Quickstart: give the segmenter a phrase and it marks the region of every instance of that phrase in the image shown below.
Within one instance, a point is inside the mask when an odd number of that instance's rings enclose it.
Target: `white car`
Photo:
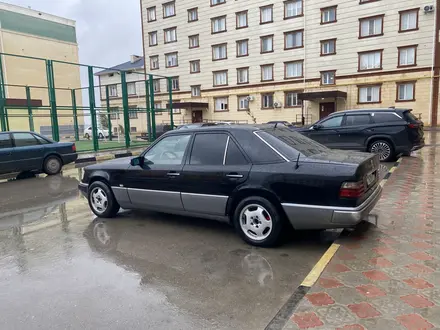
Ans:
[[[108,138],[109,136],[108,130],[102,130],[101,128],[97,128],[98,138],[102,139],[104,138]],[[93,134],[92,133],[92,127],[87,127],[84,131],[84,136],[86,139],[90,139]]]

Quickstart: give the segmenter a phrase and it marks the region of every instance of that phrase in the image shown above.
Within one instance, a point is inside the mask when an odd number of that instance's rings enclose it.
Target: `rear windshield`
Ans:
[[[406,111],[403,113],[404,117],[408,122],[413,123],[418,122],[419,120],[410,110],[408,111]]]
[[[257,132],[258,135],[289,159],[294,159],[298,156],[298,152],[307,157],[317,154],[323,153],[328,151],[328,148],[310,139],[299,133],[286,128],[277,128],[275,129],[270,129],[264,130]]]

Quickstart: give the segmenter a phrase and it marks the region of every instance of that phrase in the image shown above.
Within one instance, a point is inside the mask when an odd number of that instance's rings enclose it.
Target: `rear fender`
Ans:
[[[367,141],[366,146],[368,151],[368,147],[372,141],[377,140],[383,139],[384,140],[389,141],[392,145],[394,149],[396,146],[394,141],[392,137],[388,135],[382,134],[378,134],[380,135],[374,135],[368,138]]]

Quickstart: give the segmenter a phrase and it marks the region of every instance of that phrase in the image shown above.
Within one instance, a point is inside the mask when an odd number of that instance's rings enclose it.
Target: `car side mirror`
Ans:
[[[143,157],[136,157],[131,159],[130,164],[132,166],[142,166],[143,162]]]

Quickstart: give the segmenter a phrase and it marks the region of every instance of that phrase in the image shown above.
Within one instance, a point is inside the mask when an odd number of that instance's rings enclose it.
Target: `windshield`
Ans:
[[[256,133],[276,149],[288,158],[294,160],[298,157],[298,152],[307,157],[325,152],[329,150],[328,148],[306,137],[299,133],[286,128],[278,128],[274,129],[267,129]]]

